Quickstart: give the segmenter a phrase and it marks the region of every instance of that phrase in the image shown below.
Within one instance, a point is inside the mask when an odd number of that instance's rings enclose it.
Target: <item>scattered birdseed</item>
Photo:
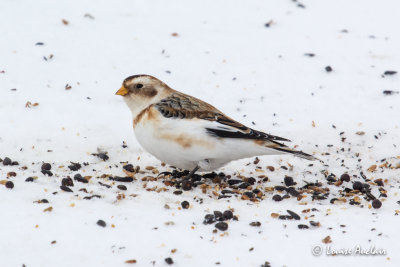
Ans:
[[[384,75],[394,75],[398,72],[396,71],[388,70],[384,72]]]
[[[184,180],[182,183],[182,188],[184,191],[188,191],[192,189],[192,182],[190,181]]]
[[[228,210],[227,210],[223,212],[223,216],[225,220],[229,220],[233,218],[233,214],[232,211]]]
[[[12,164],[12,160],[10,158],[6,157],[2,160],[4,161],[2,162],[4,166],[7,166]]]
[[[129,172],[135,172],[135,169],[133,165],[132,164],[128,164],[124,166],[123,165],[123,169]]]
[[[215,228],[216,228],[221,231],[226,231],[228,228],[228,224],[224,222],[219,222],[215,224]]]
[[[293,178],[289,176],[285,176],[284,181],[285,185],[288,186],[296,185],[296,184],[293,179]]]
[[[378,209],[382,206],[382,202],[378,199],[374,199],[372,202],[372,206],[374,209]]]
[[[96,156],[103,160],[103,161],[107,161],[109,158],[109,156],[104,153],[94,153],[91,155]]]
[[[62,182],[62,186],[67,186],[69,187],[74,186],[73,181],[71,178],[67,177],[68,178],[63,178],[61,184]]]
[[[41,167],[41,170],[50,171],[51,169],[51,164],[49,163],[43,163]]]
[[[106,222],[102,220],[98,220],[97,222],[97,226],[98,225],[102,227],[106,227]]]
[[[261,226],[261,222],[257,221],[253,222],[252,222],[248,225],[255,227],[260,227]]]
[[[331,243],[332,243],[332,241],[330,236],[326,236],[323,240],[322,238],[322,242],[326,244]]]
[[[188,201],[183,201],[182,200],[181,205],[183,209],[188,209],[190,205]]]
[[[82,167],[80,163],[76,163],[72,162],[70,163],[72,164],[67,167],[72,171],[76,171],[80,169]]]
[[[74,175],[74,180],[79,181],[77,182],[88,183],[88,180],[84,179],[86,178],[83,178],[81,174],[78,173]]]
[[[363,188],[363,184],[361,182],[357,181],[353,183],[353,189],[361,191]]]
[[[298,227],[300,229],[309,229],[309,226],[308,226],[304,224],[299,224]]]
[[[41,170],[41,172],[45,175],[47,175],[51,177],[52,175],[53,177],[53,173],[49,170]]]
[[[117,188],[121,190],[127,190],[127,187],[124,185],[118,185]]]
[[[282,201],[282,197],[279,195],[277,194],[273,196],[272,199],[277,202]]]
[[[11,181],[7,181],[5,184],[6,188],[13,189],[14,187],[14,183]]]
[[[165,261],[168,265],[172,265],[174,262],[172,258],[168,257],[169,258],[165,258]]]
[[[120,177],[116,176],[114,177],[109,177],[110,180],[113,180],[119,182],[133,182],[133,178],[131,177]]]
[[[293,216],[293,219],[298,220],[302,219],[301,218],[298,214],[290,210],[287,210],[287,211],[292,218]]]
[[[61,185],[60,187],[63,191],[68,192],[73,192],[70,188],[64,185]]]
[[[333,70],[331,66],[326,66],[325,68],[326,72],[332,72],[332,70]]]
[[[215,222],[216,222],[215,216],[212,214],[206,214],[204,219],[203,224],[208,225],[206,224],[211,224]]]
[[[350,176],[349,175],[345,173],[346,174],[342,174],[340,178],[341,181],[344,182],[349,182],[350,180]]]

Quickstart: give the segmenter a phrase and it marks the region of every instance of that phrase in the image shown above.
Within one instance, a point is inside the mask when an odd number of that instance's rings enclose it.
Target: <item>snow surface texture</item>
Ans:
[[[100,1],[1,0],[0,8],[0,159],[8,157],[20,164],[9,167],[0,162],[0,266],[166,266],[170,257],[174,266],[357,266],[400,266],[399,243],[400,237],[399,224],[400,138],[399,73],[384,73],[388,71],[400,71],[399,1],[336,0],[212,1],[134,1],[128,0]],[[133,134],[130,113],[120,97],[114,95],[125,77],[141,73],[154,75],[176,89],[209,102],[235,119],[256,129],[291,139],[291,144],[322,159],[325,164],[284,156],[268,156],[236,161],[219,170],[234,179],[254,178],[262,196],[248,201],[241,189],[224,188],[240,192],[227,198],[218,198],[222,186],[208,179],[202,179],[209,186],[181,192],[162,178],[143,181],[146,176],[156,177],[157,173],[172,170],[141,149]],[[232,209],[238,220],[227,220],[227,231],[216,230],[213,224],[203,224],[205,214]],[[381,200],[383,206],[375,210],[363,192],[342,192],[356,181],[370,184],[371,194]],[[325,251],[354,249],[358,244],[365,250],[371,247],[385,251],[387,255],[327,255]],[[108,176],[126,176],[122,168],[125,161],[141,168],[133,182],[117,182]],[[273,188],[282,184],[285,176],[292,176],[297,183],[294,187],[303,197],[296,198]],[[91,177],[88,184],[73,180],[72,193],[60,189],[62,179],[77,174]],[[40,172],[43,162],[51,162],[51,177]],[[303,189],[306,184],[317,182],[321,194]],[[83,167],[76,172],[69,169],[71,162],[79,162]],[[91,153],[106,152],[109,158],[105,162]],[[350,174],[351,182],[337,182],[343,173]],[[313,256],[312,249],[316,245],[323,249],[321,256]],[[288,209],[301,216],[300,221],[288,216]],[[282,201],[273,201],[272,195],[290,196]],[[184,199],[190,203],[188,210],[180,207]],[[299,229],[299,224],[307,225],[310,229]],[[105,227],[98,225],[98,220],[104,220]],[[24,182],[27,177],[33,177],[33,182]],[[380,187],[375,179],[383,179]],[[313,195],[325,198],[312,200]],[[118,188],[122,183],[128,190]]]

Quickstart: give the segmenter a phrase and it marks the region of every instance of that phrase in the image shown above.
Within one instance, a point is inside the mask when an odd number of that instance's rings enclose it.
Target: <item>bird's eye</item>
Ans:
[[[142,88],[143,86],[143,84],[137,84],[136,87],[138,89]]]

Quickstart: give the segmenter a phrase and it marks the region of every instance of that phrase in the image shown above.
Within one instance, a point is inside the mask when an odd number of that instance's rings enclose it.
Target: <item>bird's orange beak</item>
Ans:
[[[123,96],[127,95],[129,91],[128,90],[126,87],[122,86],[116,93],[116,95],[120,95]]]

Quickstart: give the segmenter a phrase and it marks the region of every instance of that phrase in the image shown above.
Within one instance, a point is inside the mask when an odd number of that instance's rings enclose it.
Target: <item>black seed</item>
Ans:
[[[81,164],[77,163],[75,163],[71,162],[71,163],[72,164],[67,167],[72,171],[76,171],[80,169],[82,167]]]
[[[184,180],[182,183],[182,189],[185,191],[191,190],[192,188],[192,182],[190,181]]]
[[[182,194],[183,193],[182,190],[177,190],[173,192],[173,194],[178,195]]]
[[[292,217],[288,215],[280,215],[278,218],[278,219],[283,220],[291,219]]]
[[[319,224],[321,223],[313,221],[309,221],[310,225],[313,226],[317,227],[321,225]]]
[[[374,199],[372,202],[372,204],[373,208],[378,209],[382,206],[382,202],[378,199]]]
[[[111,186],[107,184],[105,184],[99,181],[98,183],[102,186],[106,187],[107,188],[111,188]]]
[[[384,184],[382,180],[383,179],[377,179],[373,181],[379,186],[384,186]]]
[[[104,153],[100,153],[96,155],[96,156],[105,161],[109,159],[109,157]]]
[[[173,258],[167,257],[169,258],[165,258],[165,262],[170,265],[172,265],[174,263],[172,259]]]
[[[273,200],[278,202],[282,200],[282,197],[279,195],[277,194],[272,197]]]
[[[43,163],[41,167],[41,170],[45,170],[50,171],[51,169],[51,164],[47,163]]]
[[[124,185],[118,185],[117,188],[121,190],[127,190],[127,187]]]
[[[223,216],[225,220],[229,220],[233,218],[233,214],[231,210],[227,210],[223,212]]]
[[[64,191],[69,192],[73,192],[69,187],[62,185],[59,187]]]
[[[247,181],[250,185],[254,185],[256,181],[257,180],[253,177],[249,177],[247,180]]]
[[[123,165],[123,169],[124,169],[129,172],[135,172],[134,166],[132,164],[128,164],[124,166]]]
[[[400,92],[398,91],[388,90],[384,90],[383,93],[385,95],[392,95],[397,94]]]
[[[215,228],[219,229],[217,230],[226,231],[228,228],[228,224],[224,222],[219,222],[215,224]]]
[[[97,226],[98,225],[102,227],[106,227],[106,222],[102,220],[98,220],[97,222]]]
[[[253,222],[252,222],[248,225],[255,227],[260,227],[261,226],[261,222],[257,221]]]
[[[212,179],[216,176],[218,175],[214,172],[211,173],[207,173],[203,175],[202,176],[202,177],[208,179],[206,178],[211,179]]]
[[[285,176],[284,181],[285,185],[287,186],[291,186],[296,184],[293,179],[293,178],[289,176]]]
[[[342,174],[340,178],[341,181],[344,182],[349,182],[350,180],[350,176],[349,175],[345,173],[346,174]]]
[[[203,224],[211,224],[215,222],[215,216],[212,214],[207,214],[204,219]]]
[[[69,178],[63,178],[62,181],[62,186],[67,186],[71,187],[69,186],[74,186],[73,181],[72,179],[68,177]]]
[[[47,170],[41,170],[41,171],[44,175],[53,176],[53,173],[51,171]]]
[[[214,213],[215,220],[218,221],[223,221],[224,219],[224,217],[222,213],[223,212],[217,211],[212,212]]]
[[[256,188],[257,189],[252,190],[253,193],[258,194],[262,191],[260,190]]]
[[[12,163],[11,159],[7,157],[6,156],[3,160],[3,165],[6,166],[13,164]]]
[[[46,199],[41,199],[40,202],[43,203],[48,203],[50,202]]]
[[[287,210],[287,211],[291,217],[292,217],[296,220],[300,220],[300,216],[296,213],[290,210]]]
[[[91,195],[93,196],[88,196],[84,197],[84,199],[89,200],[93,198],[101,198],[101,196],[99,195]]]
[[[12,189],[13,187],[14,189],[14,183],[11,181],[7,181],[5,184],[6,188]]]
[[[300,229],[309,229],[309,226],[308,226],[304,224],[299,224],[298,227]]]
[[[231,179],[226,182],[230,185],[234,185],[242,182],[242,180],[236,179]]]
[[[313,57],[316,55],[313,53],[305,53],[304,55],[306,56]]]
[[[331,72],[333,70],[331,66],[326,66],[325,68],[326,72]]]
[[[353,183],[353,189],[355,190],[359,190],[360,192],[363,188],[363,184],[361,182],[357,181]]]
[[[223,194],[234,194],[234,192],[230,190],[225,189],[220,192]]]
[[[188,201],[183,201],[182,200],[181,205],[183,209],[188,209],[190,204],[189,203]]]
[[[119,182],[132,182],[133,180],[133,178],[131,177],[120,177],[117,176],[113,177],[109,177],[110,180],[113,180]]]
[[[388,70],[384,72],[384,75],[393,75],[397,73],[397,71],[394,71]]]
[[[12,161],[11,165],[13,166],[18,165],[20,164],[16,161]]]
[[[86,178],[83,178],[81,174],[78,173],[74,175],[74,180],[79,181],[77,182],[88,183],[88,180],[84,179]]]
[[[245,182],[245,183],[240,184],[238,187],[241,189],[245,189],[250,186],[250,183]]]
[[[287,190],[289,194],[295,197],[299,196],[300,194],[295,188],[291,187],[289,188],[287,189],[289,190]]]
[[[278,191],[286,191],[287,189],[287,187],[283,186],[275,186],[274,189]]]
[[[26,178],[25,182],[33,182],[34,180],[34,178],[33,177],[29,177],[27,178]]]
[[[248,192],[244,192],[243,195],[245,195],[251,199],[251,198],[255,198],[253,197],[255,196],[253,192],[247,191]]]

